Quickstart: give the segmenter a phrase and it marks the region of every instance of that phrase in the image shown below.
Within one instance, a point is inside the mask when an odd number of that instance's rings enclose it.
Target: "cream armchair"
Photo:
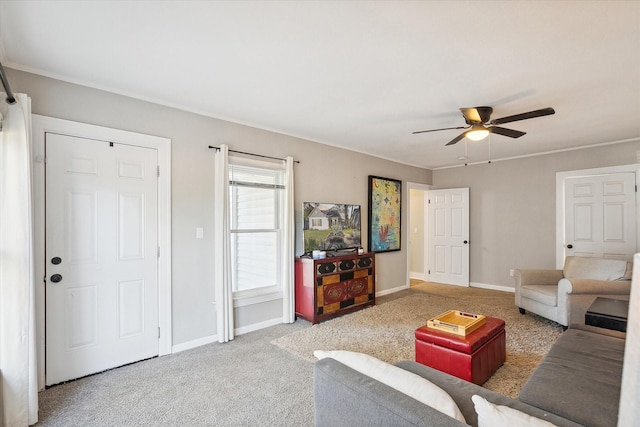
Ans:
[[[573,323],[584,324],[584,316],[588,308],[592,304],[596,297],[605,297],[624,300],[630,299],[632,263],[621,260],[583,257],[570,257],[565,258],[565,264],[563,270],[521,269],[515,270],[515,304],[519,307],[520,313],[525,314],[527,310],[558,323],[566,327]]]

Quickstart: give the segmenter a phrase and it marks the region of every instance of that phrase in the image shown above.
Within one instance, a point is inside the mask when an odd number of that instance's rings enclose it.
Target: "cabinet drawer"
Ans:
[[[360,268],[367,268],[373,265],[373,257],[362,257],[357,260],[357,267]]]
[[[342,302],[368,293],[368,279],[365,277],[355,279],[342,282],[327,284],[323,285],[323,305],[330,305],[338,302]]]
[[[356,266],[356,260],[352,259],[347,259],[340,261],[338,264],[339,271],[348,271],[353,270]]]
[[[320,262],[316,264],[316,274],[318,275],[322,275],[334,273],[338,270],[338,267],[336,262],[327,261],[325,262]]]

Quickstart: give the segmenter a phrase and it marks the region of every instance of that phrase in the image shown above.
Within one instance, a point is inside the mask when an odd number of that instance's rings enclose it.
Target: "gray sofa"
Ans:
[[[616,426],[617,422],[625,339],[584,330],[570,328],[562,334],[526,383],[517,400],[502,395],[412,361],[401,361],[397,366],[425,378],[440,387],[453,398],[469,425],[478,426],[478,419],[471,396],[477,394],[497,405],[504,405],[560,426]],[[316,362],[314,368],[315,425],[319,427],[332,426],[436,426],[441,427],[460,426],[464,424],[330,358],[326,358]]]

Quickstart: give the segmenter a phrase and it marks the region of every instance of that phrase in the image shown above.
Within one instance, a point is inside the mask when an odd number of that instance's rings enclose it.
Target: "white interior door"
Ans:
[[[428,281],[463,286],[469,286],[469,188],[458,188],[456,189],[432,190],[428,192],[428,239],[429,244],[428,255]]]
[[[45,137],[46,157],[46,384],[50,385],[158,355],[158,275],[157,150],[56,134],[47,133]]]
[[[635,192],[636,177],[634,172],[619,173],[578,177],[566,179],[564,188],[565,200],[565,255],[598,257],[622,259],[630,261],[637,248],[636,238],[637,234],[636,190]]]

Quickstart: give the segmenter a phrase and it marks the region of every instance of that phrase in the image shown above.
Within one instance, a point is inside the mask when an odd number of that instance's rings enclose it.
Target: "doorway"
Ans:
[[[640,164],[561,172],[556,173],[556,267],[562,269],[566,255],[590,256],[631,260],[634,253],[638,251],[638,242],[640,242],[640,228],[638,222],[639,202],[637,196],[637,188],[640,183]]]
[[[428,246],[428,281],[459,286],[469,287],[469,188],[454,188],[452,189],[432,190],[428,192],[427,208],[428,228],[427,236]]]
[[[55,282],[51,276],[58,273],[47,267],[56,265],[53,258],[61,258],[59,265],[74,257],[54,256],[49,247],[52,260],[47,260],[47,241],[45,235],[48,215],[45,202],[51,183],[47,181],[46,168],[47,156],[45,140],[47,135],[62,135],[69,140],[84,139],[87,146],[91,140],[97,147],[99,141],[108,141],[101,144],[110,148],[119,146],[121,152],[142,152],[152,153],[153,161],[157,166],[156,170],[147,171],[157,177],[156,188],[150,190],[155,198],[156,217],[154,250],[146,248],[146,252],[153,251],[154,267],[157,283],[154,303],[150,315],[155,317],[154,332],[147,337],[153,336],[155,343],[155,355],[171,354],[171,290],[170,271],[171,257],[170,214],[170,139],[163,138],[46,117],[33,115],[34,228],[35,276],[46,278],[48,283],[37,287],[36,298],[36,314],[38,350],[38,382],[40,390],[52,383],[46,376],[48,337],[46,311],[47,298],[46,287]],[[133,303],[142,299],[146,289],[134,280],[121,280],[120,291],[123,303],[117,310],[124,311],[120,331],[124,335],[136,335],[137,318]],[[88,287],[63,292],[69,299],[75,291],[73,298],[87,302],[96,300]],[[120,254],[133,259],[137,243],[120,241]],[[77,331],[81,340],[91,336],[90,322],[85,319],[76,323],[76,327],[85,328]],[[141,198],[127,197],[119,203],[123,209],[133,210]],[[123,161],[119,173],[125,175],[136,172],[135,162]],[[89,197],[80,197],[78,207],[89,207],[91,203],[82,205],[82,200],[89,201]],[[91,314],[82,308],[77,313],[84,315]],[[60,284],[64,279],[64,275],[55,278]],[[66,198],[64,203],[69,204],[71,199]],[[135,221],[126,225],[135,227]],[[68,235],[60,238],[70,239]],[[89,166],[91,162],[87,162],[84,166]],[[83,164],[77,164],[81,169]]]
[[[407,257],[407,287],[410,287],[411,279],[463,286],[469,286],[469,188],[437,190],[432,190],[430,185],[418,184],[409,182],[407,186],[409,195],[409,225],[407,233],[409,244],[409,251]]]
[[[426,239],[426,231],[427,227],[425,206],[426,194],[431,189],[431,185],[407,182],[408,208],[408,226],[403,227],[405,235],[403,237],[408,244],[407,265],[407,275],[406,287],[410,287],[411,279],[423,281],[427,280],[426,256],[427,252]]]

